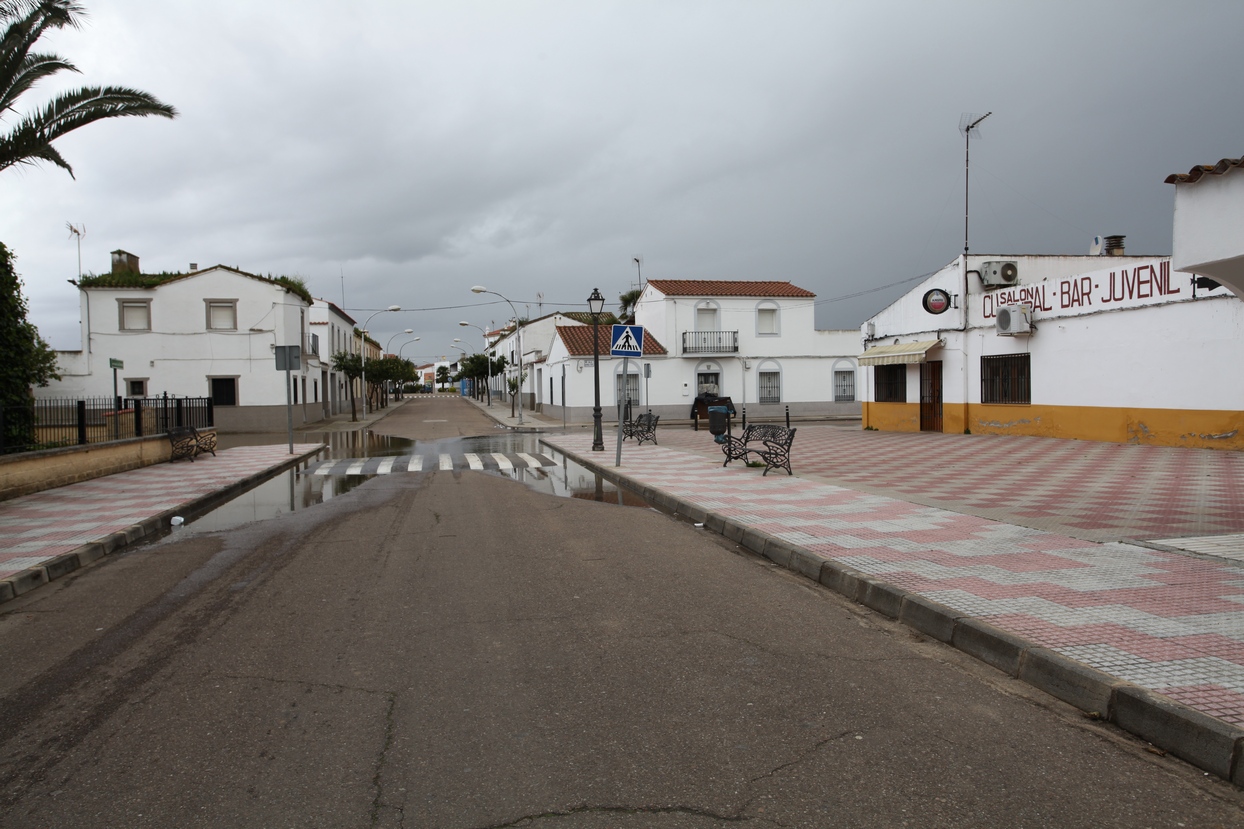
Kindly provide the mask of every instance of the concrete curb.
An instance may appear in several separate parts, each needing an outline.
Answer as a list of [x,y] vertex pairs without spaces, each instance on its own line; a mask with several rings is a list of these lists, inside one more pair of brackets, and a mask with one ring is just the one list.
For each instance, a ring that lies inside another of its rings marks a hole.
[[1154,692],[1105,673],[990,624],[812,552],[686,502],[655,487],[641,487],[611,467],[604,467],[557,446],[557,450],[616,484],[641,494],[645,499],[683,517],[688,517],[774,563],[812,580],[856,602],[968,654],[1096,718],[1102,719],[1205,771],[1244,788],[1244,730]]
[[44,563],[0,580],[0,604],[13,600],[39,587],[88,565],[118,550],[142,540],[151,540],[171,532],[170,520],[175,515],[194,518],[271,478],[319,454],[326,446],[322,444],[316,449],[291,458],[275,466],[254,474],[194,500],[179,505],[124,529],[55,557]]

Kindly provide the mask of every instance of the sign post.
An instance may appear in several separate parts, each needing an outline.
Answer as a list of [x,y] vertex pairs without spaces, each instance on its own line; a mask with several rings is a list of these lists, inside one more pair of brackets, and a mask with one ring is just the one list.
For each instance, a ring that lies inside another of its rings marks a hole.
[[114,395],[113,396],[114,407],[113,418],[113,427],[114,439],[119,438],[119,424],[120,416],[119,412],[121,408],[118,385],[118,376],[117,372],[124,369],[124,364],[122,360],[114,358],[109,358],[109,365],[112,371]]
[[289,442],[289,453],[293,455],[292,406],[291,388],[292,378],[291,371],[301,367],[301,348],[297,345],[289,346],[275,346],[277,371],[284,370],[286,375],[285,380],[287,403],[287,419]]
[[623,397],[628,393],[629,357],[641,358],[643,353],[644,327],[636,325],[612,325],[610,355],[623,357],[622,392],[618,398],[618,422],[615,467],[621,466],[624,410]]

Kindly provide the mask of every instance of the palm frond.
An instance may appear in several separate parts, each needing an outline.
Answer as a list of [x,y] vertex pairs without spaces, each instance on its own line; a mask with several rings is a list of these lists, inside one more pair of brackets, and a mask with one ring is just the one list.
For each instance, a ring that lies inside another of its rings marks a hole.
[[13,110],[16,100],[40,81],[64,70],[80,72],[75,66],[59,56],[50,54],[29,55],[19,65],[16,72],[10,75],[2,70],[6,68],[0,64],[0,113]]

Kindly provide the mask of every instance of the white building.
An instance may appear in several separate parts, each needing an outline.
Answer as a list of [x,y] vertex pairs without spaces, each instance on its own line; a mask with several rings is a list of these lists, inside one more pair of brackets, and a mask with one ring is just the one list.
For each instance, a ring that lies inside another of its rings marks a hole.
[[1209,277],[1223,284],[1237,296],[1244,299],[1244,211],[1244,159],[1227,158],[1215,164],[1195,167],[1187,174],[1172,174],[1165,181],[1176,186],[1173,231],[1172,267]]
[[[163,395],[212,398],[216,426],[223,431],[266,431],[286,428],[286,372],[276,370],[275,347],[301,346],[301,366],[291,373],[295,424],[323,419],[334,382],[321,363],[319,336],[311,331],[312,298],[297,281],[266,278],[221,265],[185,273],[141,274],[137,257],[124,251],[114,251],[112,273],[86,278],[79,281],[83,349],[57,353],[62,380],[35,391],[40,398],[112,397],[114,375],[109,362],[117,359],[125,367],[115,372],[121,397],[155,397]],[[318,312],[326,320],[328,336],[337,336],[353,322],[337,309]]]
[[866,351],[861,355],[864,426],[885,430],[1014,434],[1182,446],[1244,448],[1244,387],[1236,378],[1242,350],[1240,335],[1244,304],[1228,290],[1173,269],[1169,257],[1122,256],[1122,237],[1106,237],[1117,241],[1101,256],[962,255],[862,325]]
[[[609,326],[601,326],[601,403],[605,419],[615,419],[617,399],[627,396],[666,419],[686,419],[696,397],[704,391],[731,398],[737,412],[746,407],[749,418],[779,418],[789,410],[792,415],[858,416],[860,409],[855,393],[856,357],[859,352],[859,332],[817,330],[814,324],[815,294],[784,281],[649,280],[635,307],[635,322],[645,328],[644,358],[629,360],[629,376],[623,381],[623,358],[609,358]],[[576,421],[590,420],[594,399],[591,326],[579,326],[576,322],[556,326],[557,338],[536,365],[534,398],[546,413]]]
[[[316,297],[310,309],[308,319],[314,345],[318,346],[318,353],[312,355],[308,362],[308,370],[317,369],[320,373],[320,382],[323,416],[328,417],[350,411],[350,397],[349,380],[344,373],[332,369],[332,355],[339,353],[358,353],[361,335],[354,334],[356,321],[333,303]],[[357,400],[359,390],[356,385],[355,394]]]

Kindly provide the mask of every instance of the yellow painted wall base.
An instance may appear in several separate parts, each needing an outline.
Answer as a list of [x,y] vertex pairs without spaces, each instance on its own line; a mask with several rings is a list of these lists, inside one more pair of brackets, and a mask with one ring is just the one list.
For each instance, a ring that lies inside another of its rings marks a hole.
[[[1027,405],[945,404],[943,408],[943,432],[961,434],[966,426],[974,434],[1011,434],[1134,444],[1244,450],[1244,412],[1228,411]],[[863,407],[863,426],[885,431],[919,431],[919,404],[876,403],[864,402]]]

